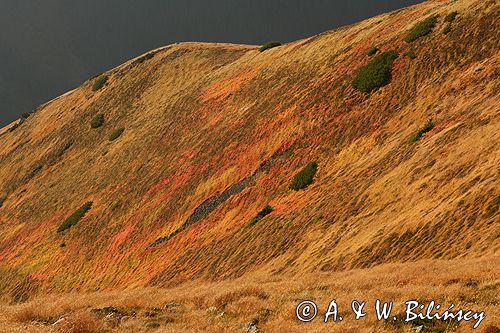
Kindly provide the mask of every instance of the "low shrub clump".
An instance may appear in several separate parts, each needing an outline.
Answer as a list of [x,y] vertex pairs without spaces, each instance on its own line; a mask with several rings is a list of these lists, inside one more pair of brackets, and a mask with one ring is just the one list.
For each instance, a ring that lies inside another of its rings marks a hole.
[[317,171],[318,166],[316,162],[311,162],[295,175],[289,187],[291,189],[297,191],[305,188],[312,184],[315,175]]
[[108,80],[108,76],[106,75],[102,75],[95,81],[92,87],[92,91],[95,91],[99,90],[106,84]]
[[386,51],[375,57],[366,65],[359,70],[351,85],[356,89],[368,93],[381,87],[389,83],[390,82],[392,65],[394,61],[397,57],[397,53],[394,51]]
[[120,137],[124,131],[126,129],[122,128],[117,128],[119,129],[116,129],[111,133],[109,137],[109,141],[113,141]]
[[60,233],[70,228],[79,222],[91,208],[93,203],[91,202],[87,202],[75,212],[64,221],[59,227],[57,231],[59,233]]
[[379,50],[377,47],[374,46],[372,47],[367,51],[367,55],[370,56],[372,56],[376,54]]
[[421,139],[425,133],[426,133],[432,130],[435,126],[435,124],[433,120],[431,119],[429,119],[426,124],[422,127],[415,133],[412,135],[408,141],[409,143],[413,143]]
[[407,53],[406,52],[405,56],[411,59],[416,59],[416,56],[414,52],[411,51]]
[[444,21],[445,22],[451,22],[449,23],[453,22],[458,14],[458,12],[456,11],[454,11],[445,16]]
[[2,207],[7,198],[7,196],[1,196],[0,199],[0,208]]
[[251,227],[261,220],[266,216],[270,214],[274,209],[269,205],[267,205],[267,206],[257,213],[258,214],[254,217],[248,222],[247,227]]
[[103,114],[99,114],[95,116],[94,116],[91,122],[91,127],[93,128],[97,128],[101,127],[104,123],[104,116]]
[[271,41],[261,46],[259,50],[261,52],[263,52],[269,49],[283,45],[279,42],[275,41]]
[[443,28],[442,33],[445,34],[449,34],[447,33],[451,32],[451,24],[449,23]]
[[21,124],[21,122],[18,122],[16,123],[11,127],[8,129],[8,132],[12,132],[16,130]]
[[418,23],[410,30],[408,34],[404,40],[409,43],[413,42],[419,38],[427,35],[431,33],[437,22],[437,16],[431,16],[426,19],[425,20]]

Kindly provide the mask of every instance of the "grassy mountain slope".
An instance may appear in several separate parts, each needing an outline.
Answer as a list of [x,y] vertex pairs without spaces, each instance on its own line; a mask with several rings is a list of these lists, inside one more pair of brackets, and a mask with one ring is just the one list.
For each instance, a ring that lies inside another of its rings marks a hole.
[[[44,105],[16,127],[0,129],[0,197],[6,196],[0,211],[0,290],[4,301],[22,301],[35,294],[50,292],[88,291],[145,286],[169,287],[192,279],[215,280],[235,278],[254,273],[276,276],[367,268],[386,263],[409,263],[425,259],[455,260],[451,270],[460,270],[460,258],[487,258],[496,262],[498,249],[499,161],[499,65],[498,4],[494,1],[465,0],[461,1],[431,1],[259,53],[257,46],[193,43],[174,44],[151,52],[103,74],[109,78],[101,89],[93,89],[96,77],[76,89]],[[373,46],[399,54],[390,67],[390,82],[368,94],[357,90],[351,84],[359,69],[373,58],[366,53]],[[294,174],[313,160],[319,164],[312,185],[298,192],[288,189]],[[411,27],[433,14],[439,16],[432,32],[410,43],[403,41]],[[71,227],[58,233],[60,225],[88,201],[93,206]],[[245,225],[268,204],[275,209],[250,228]],[[442,34],[444,16],[455,10],[459,13],[447,34]],[[435,125],[413,141],[411,137],[431,118]],[[91,125],[93,117],[102,114],[105,122],[95,129]],[[125,129],[117,139],[108,138],[116,129]]]

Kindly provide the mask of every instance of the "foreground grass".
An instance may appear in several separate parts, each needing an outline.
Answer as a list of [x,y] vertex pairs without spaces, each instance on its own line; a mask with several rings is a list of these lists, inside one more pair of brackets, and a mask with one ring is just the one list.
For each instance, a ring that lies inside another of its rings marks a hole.
[[[389,264],[366,270],[355,270],[333,273],[327,272],[294,276],[281,276],[253,275],[231,281],[211,282],[194,281],[173,289],[159,289],[153,288],[85,294],[72,294],[45,296],[20,305],[0,305],[0,332],[7,332],[144,332],[149,331],[164,332],[245,332],[245,326],[250,322],[254,323],[264,332],[322,332],[333,329],[337,332],[389,332],[408,331],[412,325],[404,324],[400,327],[376,321],[372,312],[365,320],[356,321],[348,310],[352,300],[365,300],[369,310],[376,298],[395,302],[395,313],[401,313],[404,301],[415,299],[425,302],[432,300],[449,305],[452,301],[459,307],[487,312],[487,318],[476,332],[484,332],[488,326],[499,327],[498,314],[500,262],[498,256],[484,259],[446,261],[430,260],[415,263]],[[347,318],[342,322],[325,324],[318,320],[308,324],[300,324],[295,318],[295,307],[303,299],[312,299],[322,308],[335,298]],[[460,324],[453,332],[471,332],[471,322]],[[112,307],[120,313],[114,315],[104,307]]]

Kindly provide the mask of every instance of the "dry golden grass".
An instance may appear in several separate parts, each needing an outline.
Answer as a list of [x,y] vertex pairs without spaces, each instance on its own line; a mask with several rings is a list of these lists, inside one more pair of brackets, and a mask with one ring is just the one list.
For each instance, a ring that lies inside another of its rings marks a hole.
[[[500,257],[481,258],[483,259],[431,260],[400,264],[388,264],[365,270],[353,270],[335,273],[321,273],[292,276],[270,276],[256,273],[240,279],[217,282],[194,281],[172,289],[146,288],[95,293],[43,296],[22,305],[0,307],[0,330],[13,331],[21,324],[35,332],[52,332],[55,328],[67,332],[98,332],[104,329],[114,332],[143,332],[154,326],[156,332],[242,332],[248,322],[253,321],[265,332],[273,333],[294,332],[323,332],[326,328],[341,332],[396,332],[389,326],[377,322],[372,311],[365,320],[355,321],[349,311],[351,300],[367,301],[368,312],[376,299],[395,302],[394,314],[403,312],[403,301],[414,299],[426,302],[433,300],[445,306],[453,303],[462,308],[486,312],[487,317],[477,332],[483,332],[488,327],[500,327],[498,304],[500,300]],[[338,300],[340,311],[347,317],[343,322],[324,324],[318,319],[308,324],[299,323],[295,316],[295,307],[304,299],[314,300],[320,308],[320,315],[324,313],[326,305],[333,299]],[[113,322],[104,316],[97,317],[90,314],[90,310],[107,306],[118,308],[127,319]],[[63,317],[61,324],[55,326],[30,322],[42,316]],[[464,323],[449,332],[471,332],[471,323]],[[174,304],[166,309],[165,304]]]
[[[334,296],[344,309],[354,297],[372,301],[379,297],[401,302],[409,298],[452,302],[488,312],[487,324],[498,327],[499,173],[500,119],[498,115],[499,96],[498,1],[464,0],[460,1],[429,1],[261,53],[255,46],[195,43],[182,43],[155,50],[153,57],[138,57],[108,72],[109,82],[97,92],[92,92],[93,80],[43,106],[12,132],[0,131],[0,196],[8,196],[0,210],[0,303],[25,302],[0,308],[0,332],[71,330],[109,330],[113,332],[141,332],[152,328],[160,332],[240,332],[250,320],[267,332],[322,332],[326,327],[318,322],[305,325],[294,320],[294,309],[300,299],[313,298],[324,305]],[[375,44],[382,51],[415,52],[415,60],[402,56],[395,59],[390,83],[368,96],[350,87],[356,70],[368,62],[366,49]],[[201,203],[254,174],[255,182],[170,240],[153,248],[150,244],[178,230]],[[456,10],[460,13],[449,34],[433,33],[409,45],[403,41],[406,31],[423,18]],[[313,184],[301,192],[287,189],[296,171],[314,159],[319,165]],[[371,319],[357,322],[347,320],[329,328],[344,332],[379,332],[392,329]],[[57,234],[57,227],[83,203],[93,201],[92,209],[72,228]],[[253,228],[243,227],[267,203],[276,209]],[[431,117],[437,126],[410,145],[408,138]],[[92,308],[116,307],[119,314],[93,316]],[[89,128],[92,117],[103,112],[106,120],[100,129]],[[108,141],[109,132],[122,126],[127,129],[118,141]],[[470,327],[462,323],[457,332],[468,332]],[[180,303],[165,310],[165,303]],[[61,317],[68,318],[52,327]]]

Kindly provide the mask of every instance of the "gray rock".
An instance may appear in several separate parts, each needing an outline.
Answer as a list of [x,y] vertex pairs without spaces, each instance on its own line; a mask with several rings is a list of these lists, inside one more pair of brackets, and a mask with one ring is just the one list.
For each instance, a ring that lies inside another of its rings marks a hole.
[[411,328],[412,329],[408,332],[413,333],[419,333],[424,332],[426,331],[426,327],[423,325],[417,327]]
[[208,308],[207,311],[209,313],[213,313],[211,314],[217,313],[217,309],[218,311],[217,307],[213,306],[212,306]]
[[169,309],[181,307],[181,304],[175,303],[168,303],[164,305],[164,309]]
[[120,318],[120,322],[122,323],[128,321],[130,318],[130,316],[124,316]]
[[251,320],[253,321],[248,322],[245,327],[245,332],[248,333],[261,333],[261,330],[258,328],[257,323],[255,320]]
[[55,322],[51,325],[53,326],[57,326],[66,321],[66,318],[64,317],[59,318],[56,322]]

